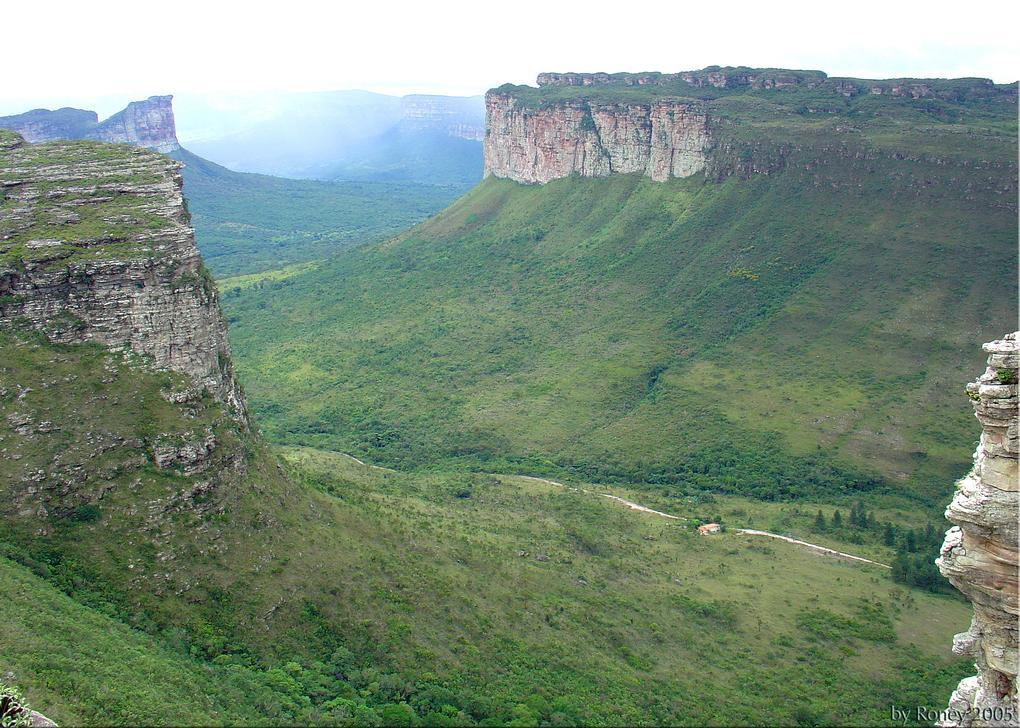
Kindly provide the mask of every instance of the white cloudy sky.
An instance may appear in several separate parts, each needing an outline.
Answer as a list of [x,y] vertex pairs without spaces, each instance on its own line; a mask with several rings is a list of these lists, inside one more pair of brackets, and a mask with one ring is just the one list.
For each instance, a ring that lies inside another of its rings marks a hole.
[[394,93],[421,92],[473,94],[504,82],[532,83],[539,70],[686,70],[713,64],[822,69],[831,74],[877,78],[901,76],[984,76],[1004,83],[1020,77],[1017,33],[1020,3],[994,0],[978,2],[902,2],[898,0],[715,2],[710,0],[621,2],[545,0],[449,0],[321,2],[302,0],[268,3],[197,0],[49,2],[6,3],[2,13],[5,72],[0,88],[0,113],[14,113],[32,106],[78,104],[109,114],[131,99],[166,93],[213,93],[276,90],[327,90],[357,88]]

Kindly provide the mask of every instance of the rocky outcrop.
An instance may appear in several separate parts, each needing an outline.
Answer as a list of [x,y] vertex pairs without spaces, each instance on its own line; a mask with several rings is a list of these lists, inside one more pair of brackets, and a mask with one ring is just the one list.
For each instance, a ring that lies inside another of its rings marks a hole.
[[947,579],[973,602],[974,614],[970,629],[954,638],[954,653],[974,656],[978,675],[964,679],[952,696],[944,726],[1017,725],[1020,721],[1017,687],[1018,661],[1018,525],[1018,426],[1017,408],[1018,344],[1016,332],[983,347],[989,354],[987,371],[966,388],[983,429],[971,472],[958,483],[955,496],[946,511],[946,517],[956,525],[948,531],[937,564]]
[[169,153],[179,149],[172,106],[172,96],[152,96],[144,101],[131,102],[126,108],[100,123],[96,112],[70,108],[64,108],[54,111],[39,109],[14,116],[0,117],[0,129],[7,129],[19,133],[27,142],[34,143],[64,139],[88,139],[133,145],[153,149],[162,153]]
[[767,90],[799,87],[851,97],[862,95],[885,95],[917,99],[932,98],[953,101],[990,100],[1015,104],[1017,97],[1016,84],[994,84],[991,80],[982,78],[948,79],[890,79],[880,80],[830,77],[822,71],[710,66],[699,70],[674,73],[542,73],[537,76],[538,87],[656,86],[667,87],[680,93],[686,88],[693,89],[711,88],[723,90]]
[[639,172],[659,181],[672,177],[686,177],[705,169],[708,152],[714,145],[708,115],[700,103],[666,100],[643,104],[598,103],[585,101],[567,101],[544,107],[529,106],[513,95],[491,90],[486,97],[486,134],[484,144],[484,174],[526,183],[541,183],[575,174],[591,177],[601,177],[616,173]]
[[125,143],[152,149],[162,153],[168,153],[181,149],[176,136],[175,121],[172,106],[172,96],[152,96],[144,101],[132,102],[123,110],[103,121],[89,134],[87,138],[116,143]]
[[162,155],[134,147],[78,142],[57,142],[36,146],[25,144],[8,132],[0,132],[0,184],[3,190],[3,213],[0,217],[0,326],[29,326],[62,343],[96,342],[142,354],[153,366],[183,373],[229,406],[240,420],[247,422],[245,403],[234,377],[224,321],[219,308],[217,292],[199,256],[182,193],[180,164]]

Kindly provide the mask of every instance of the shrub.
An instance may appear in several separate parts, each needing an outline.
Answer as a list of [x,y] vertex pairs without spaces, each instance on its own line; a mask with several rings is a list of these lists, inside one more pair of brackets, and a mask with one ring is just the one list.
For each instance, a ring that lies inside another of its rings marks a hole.
[[31,710],[20,691],[16,687],[0,682],[0,724],[5,728],[18,728],[32,725]]

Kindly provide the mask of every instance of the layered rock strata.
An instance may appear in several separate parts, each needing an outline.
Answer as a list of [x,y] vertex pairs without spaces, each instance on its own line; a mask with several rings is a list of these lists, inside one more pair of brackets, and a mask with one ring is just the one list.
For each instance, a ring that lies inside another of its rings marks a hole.
[[954,638],[954,653],[974,656],[977,674],[962,681],[952,696],[943,726],[1020,725],[1020,707],[1017,690],[1018,658],[1018,527],[1018,424],[1017,407],[1018,348],[1017,332],[983,346],[989,357],[986,372],[966,388],[983,429],[971,472],[958,483],[955,496],[946,511],[946,518],[957,525],[948,531],[937,564],[949,581],[973,602],[974,614],[970,629]]
[[530,107],[512,95],[493,91],[486,95],[486,132],[484,147],[485,174],[526,183],[541,183],[575,174],[591,177],[638,172],[660,181],[673,177],[687,177],[705,169],[708,153],[714,144],[706,111],[699,103],[667,100],[644,104],[602,104],[583,101],[569,101],[543,108]]
[[248,421],[243,398],[234,377],[224,321],[219,308],[217,292],[199,256],[183,197],[180,164],[153,152],[133,147],[85,142],[53,142],[32,147],[8,131],[0,133],[0,326],[29,326],[62,343],[97,342],[111,347],[131,350],[149,359],[153,366],[182,372],[229,406],[241,420]]
[[38,108],[20,115],[0,117],[0,129],[7,129],[17,133],[30,143],[36,143],[61,139],[87,139],[130,144],[156,150],[162,153],[169,153],[179,149],[172,106],[172,96],[152,96],[144,101],[130,102],[126,108],[101,122],[94,111],[66,108],[53,111]]

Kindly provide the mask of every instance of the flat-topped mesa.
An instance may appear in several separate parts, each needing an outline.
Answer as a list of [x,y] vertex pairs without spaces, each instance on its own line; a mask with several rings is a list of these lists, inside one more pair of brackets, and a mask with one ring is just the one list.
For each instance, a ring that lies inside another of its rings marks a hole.
[[983,346],[989,354],[987,371],[966,387],[983,428],[972,471],[957,484],[957,490],[945,516],[957,525],[948,531],[937,563],[944,576],[973,602],[974,614],[970,630],[955,637],[953,652],[974,656],[978,674],[963,680],[952,696],[945,726],[1020,725],[1020,705],[1017,690],[1018,660],[1018,536],[1018,405],[1017,388],[1019,347],[1017,332]]
[[486,94],[486,134],[483,147],[484,174],[529,183],[543,183],[574,174],[589,177],[601,177],[616,173],[641,173],[659,182],[674,177],[687,177],[705,169],[708,151],[714,146],[708,115],[701,104],[695,101],[662,100],[649,103],[599,103],[584,101],[567,101],[545,108],[530,108],[511,95],[496,91]]
[[779,69],[755,69],[743,67],[710,67],[702,70],[673,73],[647,72],[643,73],[540,73],[537,78],[537,86],[586,86],[609,85],[646,86],[673,86],[680,80],[696,88],[710,86],[716,88],[732,88],[742,86],[758,89],[781,88],[800,85],[813,89],[827,80],[826,73],[819,71],[790,71]]
[[32,147],[10,132],[0,131],[0,275],[0,327],[30,326],[60,343],[96,342],[115,348],[129,349],[150,359],[152,366],[181,372],[228,406],[239,420],[247,424],[246,405],[233,373],[230,351],[216,289],[199,256],[183,197],[179,163],[151,151],[133,147],[84,141],[60,141]]
[[123,110],[100,122],[96,112],[70,108],[64,108],[54,111],[38,109],[14,116],[0,117],[0,129],[7,129],[19,133],[27,142],[36,143],[65,139],[86,139],[129,144],[155,150],[162,153],[170,153],[181,148],[176,136],[175,121],[172,106],[172,96],[151,96],[143,101],[132,102]]
[[919,152],[909,124],[900,125],[892,135],[868,135],[869,127],[887,124],[890,118],[914,119],[920,113],[949,119],[973,107],[1006,119],[1015,114],[1016,84],[997,85],[986,79],[912,79],[874,80],[829,77],[821,71],[710,67],[702,70],[676,73],[543,73],[538,76],[538,87],[505,85],[486,93],[486,131],[484,141],[484,175],[530,183],[542,183],[573,175],[601,177],[619,173],[639,173],[658,181],[702,173],[710,180],[778,173],[793,163],[805,170],[832,168],[835,160],[866,160],[880,157],[913,162],[927,156],[934,165],[986,166],[986,158],[964,159],[974,148],[943,133],[945,158]]

